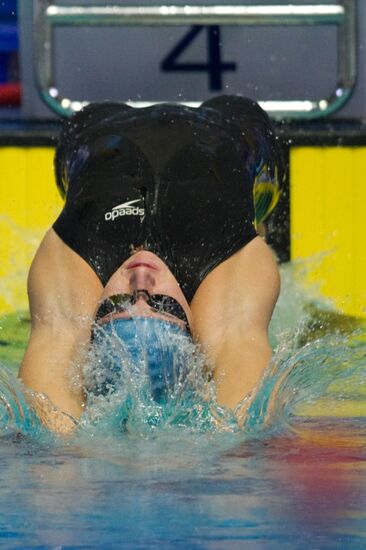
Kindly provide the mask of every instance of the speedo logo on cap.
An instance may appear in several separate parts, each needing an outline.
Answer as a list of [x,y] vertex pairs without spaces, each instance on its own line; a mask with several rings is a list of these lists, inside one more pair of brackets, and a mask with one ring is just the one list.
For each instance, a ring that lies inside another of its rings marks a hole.
[[144,216],[146,210],[135,204],[141,201],[141,199],[134,199],[136,200],[129,201],[125,203],[113,207],[111,211],[105,213],[105,220],[108,221],[114,220],[120,216]]

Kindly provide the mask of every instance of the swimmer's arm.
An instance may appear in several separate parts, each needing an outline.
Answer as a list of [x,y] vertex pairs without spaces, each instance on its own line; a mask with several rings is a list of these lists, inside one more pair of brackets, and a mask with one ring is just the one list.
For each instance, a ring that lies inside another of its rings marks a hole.
[[213,377],[216,383],[217,391],[217,402],[221,405],[235,410],[240,418],[244,415],[251,400],[257,389],[264,372],[272,357],[272,353],[267,334],[263,331],[257,329],[253,329],[245,333],[240,331],[236,334],[231,334],[220,347],[215,356],[215,364],[216,366]]
[[[207,277],[207,284],[198,290],[193,302],[192,307],[198,338],[215,366],[213,375],[217,388],[217,399],[219,404],[234,409],[247,397],[249,402],[251,396],[257,387],[271,358],[272,352],[268,337],[268,327],[279,292],[280,286],[279,272],[273,254],[261,238],[257,237],[243,249],[221,265]],[[242,412],[246,410],[244,404]]]
[[72,375],[70,371],[73,363],[75,342],[74,336],[67,333],[64,329],[42,326],[35,322],[32,328],[30,340],[19,372],[19,376],[23,382],[32,392],[27,392],[27,398],[41,420],[48,428],[58,432],[67,432],[73,430],[83,410],[83,396],[79,389],[72,392]]
[[[65,245],[51,229],[47,234],[38,250],[31,267],[28,279],[28,291],[32,326],[30,340],[20,370],[19,375],[25,385],[33,391],[45,395],[48,399],[42,399],[38,396],[34,401],[34,405],[43,421],[48,427],[57,431],[64,424],[72,427],[72,417],[78,419],[83,411],[84,397],[80,383],[78,388],[73,382],[77,375],[75,364],[81,351],[87,346],[90,338],[91,321],[102,287],[97,277],[88,265]],[[54,405],[54,410],[50,405],[49,401]]]

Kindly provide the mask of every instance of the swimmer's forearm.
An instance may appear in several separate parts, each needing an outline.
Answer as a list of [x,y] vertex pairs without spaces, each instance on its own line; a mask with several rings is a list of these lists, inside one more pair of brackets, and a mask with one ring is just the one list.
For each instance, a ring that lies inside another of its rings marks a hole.
[[[249,335],[242,336],[238,342],[229,341],[224,344],[215,360],[216,367],[214,373],[214,379],[216,383],[217,391],[217,401],[221,405],[235,410],[240,403],[246,398],[250,401],[251,395],[255,392],[270,361],[272,355],[272,351],[266,334],[260,332]],[[244,403],[243,411],[246,408]]]
[[[75,388],[77,373],[73,367],[76,357],[78,334],[72,334],[66,331],[55,334],[50,329],[42,327],[32,331],[32,335],[19,372],[19,376],[26,387],[37,394],[46,395],[50,402],[60,414],[69,415],[74,418],[78,419],[83,411],[84,397],[81,387]],[[43,408],[39,403],[40,411]]]
[[28,391],[25,396],[31,409],[33,409],[41,422],[47,429],[61,435],[69,435],[74,432],[78,425],[78,421],[74,417],[56,408],[46,395]]

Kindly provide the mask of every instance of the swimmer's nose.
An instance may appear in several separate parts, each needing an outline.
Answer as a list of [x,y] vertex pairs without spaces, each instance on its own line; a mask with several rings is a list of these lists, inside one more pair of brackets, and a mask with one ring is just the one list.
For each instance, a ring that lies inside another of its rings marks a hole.
[[152,295],[155,285],[155,279],[151,272],[148,268],[140,267],[135,269],[131,276],[129,280],[130,290],[131,295],[134,291],[142,290],[147,290]]

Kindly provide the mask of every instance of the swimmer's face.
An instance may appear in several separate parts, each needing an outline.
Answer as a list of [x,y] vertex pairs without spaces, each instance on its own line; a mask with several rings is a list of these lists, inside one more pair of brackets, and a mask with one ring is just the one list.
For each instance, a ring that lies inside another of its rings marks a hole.
[[[128,294],[132,295],[140,290],[145,290],[151,295],[163,295],[171,297],[180,305],[184,312],[190,326],[192,326],[192,316],[190,308],[186,299],[177,281],[165,263],[157,256],[151,252],[145,251],[139,251],[126,260],[112,276],[105,287],[99,303],[101,304],[105,300],[112,296],[123,294]],[[165,312],[156,311],[151,308],[147,302],[146,294],[140,292],[135,304],[128,306],[128,311],[114,314],[112,318],[129,318],[132,316],[149,317],[153,317],[167,320],[177,324],[185,329],[185,323],[173,314]],[[106,321],[111,321],[111,314],[105,320]]]

